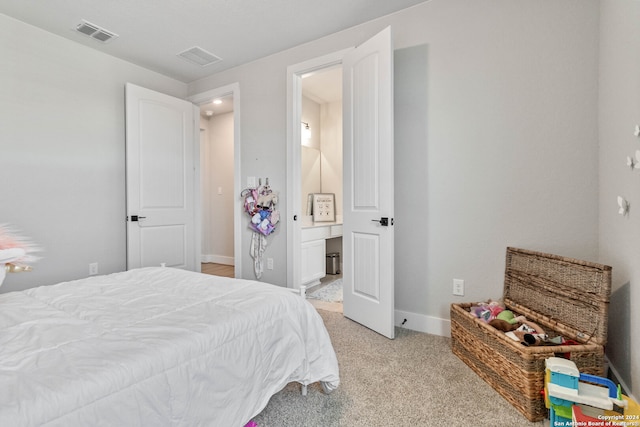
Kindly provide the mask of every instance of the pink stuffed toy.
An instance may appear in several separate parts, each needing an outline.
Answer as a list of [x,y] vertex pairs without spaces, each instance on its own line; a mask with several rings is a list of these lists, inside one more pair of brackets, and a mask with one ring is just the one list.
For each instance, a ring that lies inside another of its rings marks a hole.
[[496,318],[504,309],[503,305],[496,301],[492,301],[488,303],[478,303],[478,305],[471,308],[470,312],[476,317],[488,322]]

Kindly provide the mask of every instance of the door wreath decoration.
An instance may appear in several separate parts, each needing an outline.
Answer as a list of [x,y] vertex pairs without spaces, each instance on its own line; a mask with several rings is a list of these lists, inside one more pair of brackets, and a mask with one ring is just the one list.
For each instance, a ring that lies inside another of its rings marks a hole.
[[274,232],[276,225],[280,219],[280,214],[276,207],[278,200],[278,193],[273,191],[270,186],[267,178],[264,187],[260,181],[260,185],[255,188],[248,188],[242,191],[241,197],[244,197],[244,210],[250,216],[249,228],[253,230],[250,248],[250,255],[254,260],[254,270],[257,279],[260,279],[264,270],[263,257],[267,244],[266,236]]

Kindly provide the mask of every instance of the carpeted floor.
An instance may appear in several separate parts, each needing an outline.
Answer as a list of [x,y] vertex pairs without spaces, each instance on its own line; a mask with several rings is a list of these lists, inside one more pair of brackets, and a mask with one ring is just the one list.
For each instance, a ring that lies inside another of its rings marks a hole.
[[318,310],[324,320],[336,351],[340,368],[341,386],[330,395],[325,395],[317,384],[310,385],[307,397],[301,396],[299,384],[291,384],[273,397],[263,412],[254,418],[259,427],[321,427],[342,426],[346,427],[435,426],[542,426],[546,423],[530,423],[450,351],[450,339],[397,328],[395,340],[389,340],[346,318],[340,313]]

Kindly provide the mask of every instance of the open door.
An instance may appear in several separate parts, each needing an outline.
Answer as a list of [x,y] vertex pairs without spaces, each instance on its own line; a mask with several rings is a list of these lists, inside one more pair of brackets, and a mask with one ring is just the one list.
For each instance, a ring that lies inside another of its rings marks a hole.
[[127,269],[165,264],[167,266],[199,271],[199,254],[196,250],[196,167],[194,105],[190,102],[127,83],[126,88],[126,189],[127,219]]
[[389,27],[345,55],[343,62],[343,104],[344,196],[343,255],[344,311],[345,316],[389,338],[394,338],[394,222],[393,121],[393,57],[391,28]]

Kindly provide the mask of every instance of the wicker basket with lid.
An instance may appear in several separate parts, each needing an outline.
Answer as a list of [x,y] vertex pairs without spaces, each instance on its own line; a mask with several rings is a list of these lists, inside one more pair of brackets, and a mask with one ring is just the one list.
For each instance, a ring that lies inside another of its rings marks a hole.
[[503,301],[506,308],[540,325],[551,335],[560,335],[579,344],[573,345],[527,347],[509,338],[504,334],[478,319],[469,312],[474,303],[451,304],[451,323],[452,351],[523,414],[529,421],[541,421],[547,414],[542,393],[544,382],[544,359],[555,356],[566,357],[574,361],[581,372],[602,376],[604,372],[604,348],[607,338],[608,308],[611,289],[611,267],[604,265],[561,256],[507,247]]

